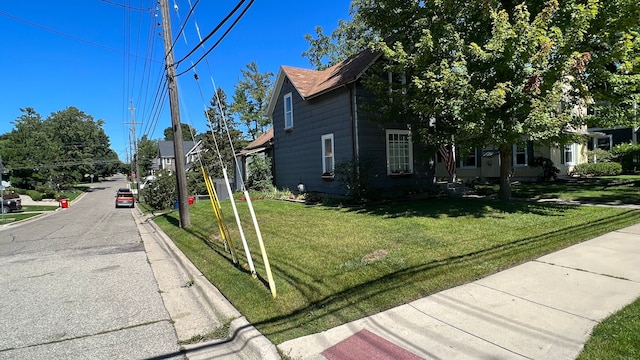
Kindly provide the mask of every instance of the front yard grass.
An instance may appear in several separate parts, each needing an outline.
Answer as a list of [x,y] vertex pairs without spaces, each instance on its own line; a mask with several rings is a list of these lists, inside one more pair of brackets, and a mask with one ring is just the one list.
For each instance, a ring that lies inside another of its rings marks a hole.
[[[513,184],[512,192],[514,197],[522,198],[541,199],[545,199],[556,198],[564,200],[571,200],[575,201],[617,204],[640,204],[640,175],[626,175],[624,176],[588,178],[578,178],[567,181],[560,181],[552,183],[528,183],[526,182]],[[498,185],[492,185],[490,186],[480,186],[480,188],[488,188],[497,191]]]
[[234,305],[255,326],[275,344],[294,338],[321,331],[450,288],[464,284],[568,246],[635,223],[640,222],[640,210],[605,207],[586,207],[518,201],[507,203],[484,199],[435,199],[351,208],[315,206],[272,200],[253,201],[275,279],[278,295],[276,299],[272,298],[265,281],[266,276],[258,244],[246,203],[238,202],[245,233],[259,276],[258,281],[249,275],[246,260],[229,202],[222,202],[225,222],[241,263],[240,267],[234,266],[220,239],[216,220],[208,202],[200,202],[191,207],[192,226],[184,230],[178,227],[178,213],[174,211],[154,219],[200,270]]
[[640,359],[640,299],[637,300],[606,319],[595,327],[590,338],[585,345],[583,352],[579,355],[578,360],[624,359]]

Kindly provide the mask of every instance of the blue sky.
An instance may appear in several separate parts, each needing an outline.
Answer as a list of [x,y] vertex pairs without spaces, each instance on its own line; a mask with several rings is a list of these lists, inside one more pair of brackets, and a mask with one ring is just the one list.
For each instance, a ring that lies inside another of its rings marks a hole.
[[[163,130],[171,125],[168,97],[157,100],[163,65],[163,41],[160,35],[160,15],[153,0],[78,0],[56,1],[31,0],[27,1],[4,1],[0,8],[0,28],[3,34],[3,55],[0,60],[3,76],[0,86],[0,134],[11,131],[13,121],[21,115],[20,108],[32,107],[44,117],[73,105],[104,123],[104,130],[110,138],[112,148],[124,162],[130,153],[131,122],[130,101],[133,101],[137,138],[146,133],[152,139],[163,138]],[[258,63],[260,73],[269,71],[277,75],[281,65],[310,68],[308,60],[300,55],[310,47],[303,35],[315,33],[315,26],[322,26],[326,35],[335,29],[339,19],[349,19],[349,0],[309,1],[254,1],[247,12],[213,51],[196,68],[199,80],[195,81],[192,70],[178,79],[182,122],[189,123],[200,132],[208,129],[202,112],[214,93],[211,79],[225,91],[230,102],[242,70],[252,61]],[[204,38],[237,5],[238,1],[189,0],[195,7],[184,29],[184,38],[180,38],[174,46],[175,60],[181,59],[199,43],[196,25]],[[188,0],[169,0],[171,8],[172,29],[174,39],[189,13],[190,5]],[[176,68],[178,72],[185,70],[203,55],[203,51],[199,49]],[[213,45],[228,27],[224,26],[204,44],[206,51]]]

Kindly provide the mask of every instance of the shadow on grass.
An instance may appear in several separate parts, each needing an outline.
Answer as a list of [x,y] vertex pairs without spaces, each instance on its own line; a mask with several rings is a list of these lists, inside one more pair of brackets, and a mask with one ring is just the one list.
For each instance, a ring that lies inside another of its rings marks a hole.
[[589,178],[591,179],[579,179],[570,181],[550,183],[521,183],[513,187],[513,196],[521,198],[536,198],[540,199],[557,198],[568,198],[575,201],[601,203],[630,204],[640,204],[640,180]]
[[347,207],[348,211],[364,214],[379,216],[383,218],[416,217],[423,217],[438,218],[443,216],[452,217],[463,217],[472,216],[476,218],[481,218],[489,216],[496,216],[496,213],[516,213],[533,214],[545,216],[562,216],[562,213],[570,209],[574,209],[576,205],[548,204],[542,204],[531,202],[525,202],[516,200],[508,202],[498,200],[486,199],[462,198],[448,198],[444,199],[431,199],[424,201],[412,201],[382,204],[357,207]]
[[[336,292],[319,300],[310,301],[308,305],[289,314],[252,323],[265,335],[278,343],[299,336],[328,329],[339,324],[349,322],[410,301],[490,275],[496,272],[534,259],[543,255],[596,236],[627,223],[637,220],[640,215],[639,210],[632,210],[586,225],[569,227],[537,236],[525,238],[505,244],[429,262],[416,266],[399,270],[342,291]],[[313,284],[300,283],[290,274],[302,271],[298,266],[285,263],[285,267],[275,267],[278,277],[285,278],[298,286],[301,293],[317,293]],[[403,288],[413,288],[412,294],[418,294],[411,298],[404,297]],[[375,302],[376,306],[358,306]],[[330,286],[330,284],[315,284],[319,286]],[[288,264],[290,271],[285,268]]]

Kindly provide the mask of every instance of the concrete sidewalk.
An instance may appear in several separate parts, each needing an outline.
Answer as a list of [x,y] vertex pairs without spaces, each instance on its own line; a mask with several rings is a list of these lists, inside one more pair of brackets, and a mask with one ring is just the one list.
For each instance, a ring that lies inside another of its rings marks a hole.
[[276,347],[248,322],[191,262],[153,221],[143,215],[137,207],[132,212],[147,254],[148,259],[159,287],[165,306],[170,315],[180,342],[187,342],[192,339],[206,336],[221,327],[229,326],[229,337],[225,339],[215,339],[182,346],[183,353],[189,360],[208,359],[248,359],[263,360],[280,359]]
[[323,332],[284,342],[278,346],[283,353],[294,359],[332,360],[385,359],[576,359],[595,325],[640,296],[640,223],[599,237],[465,285],[450,289],[404,305]]

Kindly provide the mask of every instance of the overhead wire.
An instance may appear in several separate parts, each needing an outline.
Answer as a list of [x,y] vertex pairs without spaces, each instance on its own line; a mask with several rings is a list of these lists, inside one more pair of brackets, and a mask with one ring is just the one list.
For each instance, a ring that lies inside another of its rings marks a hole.
[[[180,73],[176,75],[178,77],[186,73],[192,69],[211,53],[213,51],[235,26],[239,21],[247,12],[254,2],[254,0],[251,0],[247,6],[243,10],[230,26],[223,34],[217,42],[208,50],[196,61],[188,68]],[[181,60],[180,61],[184,60],[184,58]]]
[[[247,0],[241,0],[227,16],[222,20],[218,24],[203,40],[201,37],[199,44],[197,45],[184,56],[180,59],[174,62],[174,64],[169,65],[176,66],[182,62],[191,56],[192,54],[203,46],[205,42],[217,32],[238,10],[244,3]],[[249,5],[245,9],[237,19],[241,18],[254,1],[255,0],[251,0]],[[231,27],[238,21],[236,20]],[[190,68],[186,71],[191,70]]]

